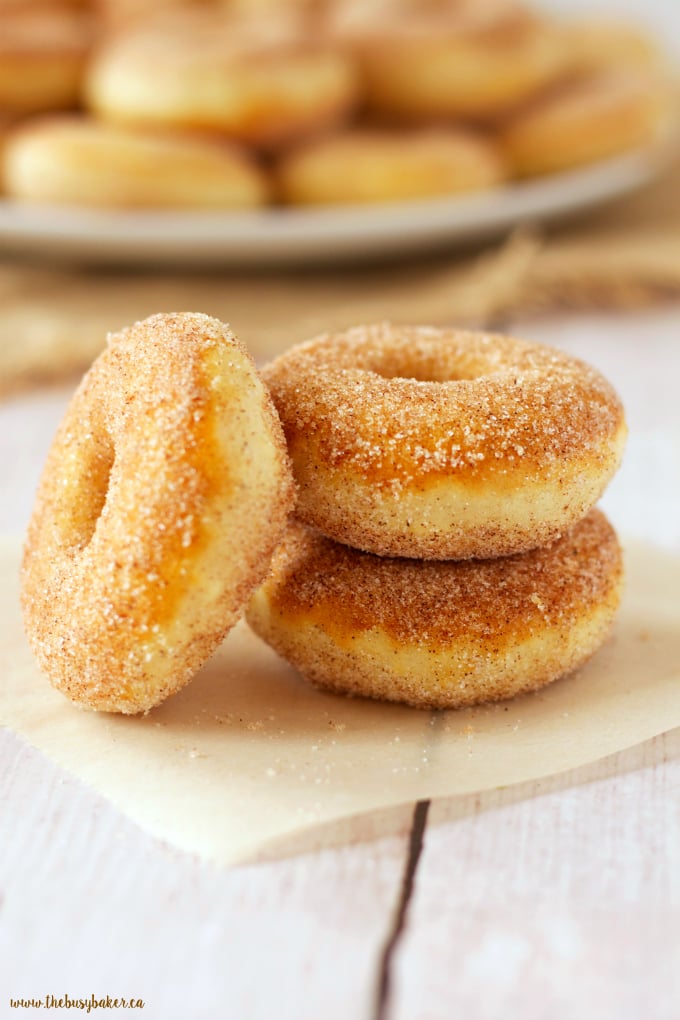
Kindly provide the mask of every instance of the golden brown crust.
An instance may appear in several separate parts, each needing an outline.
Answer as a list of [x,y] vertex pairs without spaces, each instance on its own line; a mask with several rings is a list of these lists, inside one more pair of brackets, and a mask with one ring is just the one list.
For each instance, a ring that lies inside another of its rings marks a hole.
[[186,683],[224,637],[267,570],[269,558],[283,530],[294,492],[279,423],[249,356],[226,326],[204,315],[157,315],[115,336],[81,384],[60,427],[47,460],[26,541],[22,578],[22,598],[26,631],[40,665],[57,687],[85,707],[130,713],[148,710]]
[[626,431],[622,406],[612,387],[595,369],[554,349],[498,335],[381,324],[320,337],[292,349],[262,370],[282,421],[300,490],[298,517],[338,541],[378,554],[445,559],[507,555],[550,542],[594,506],[620,461]]
[[622,582],[621,554],[616,535],[604,516],[596,509],[555,544],[514,557],[474,562],[429,562],[375,557],[333,542],[301,524],[292,523],[274,559],[270,577],[252,599],[246,615],[253,629],[315,684],[345,693],[403,701],[420,707],[445,708],[504,698],[542,686],[582,664],[604,640],[619,602]]
[[280,196],[284,201],[295,204],[322,204],[390,201],[471,192],[499,185],[507,176],[503,160],[493,143],[482,137],[460,129],[443,128],[384,132],[355,129],[313,141],[284,155],[279,164],[277,174]]

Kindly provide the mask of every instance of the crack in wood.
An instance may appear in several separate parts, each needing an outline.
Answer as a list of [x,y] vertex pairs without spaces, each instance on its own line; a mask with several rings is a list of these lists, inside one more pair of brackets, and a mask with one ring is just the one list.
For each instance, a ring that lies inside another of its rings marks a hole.
[[430,804],[430,800],[422,800],[417,802],[414,809],[410,832],[408,853],[402,878],[399,900],[392,925],[381,954],[374,1007],[371,1020],[388,1020],[388,1013],[390,998],[393,957],[405,927],[408,908],[413,892],[415,877],[423,846],[424,836]]

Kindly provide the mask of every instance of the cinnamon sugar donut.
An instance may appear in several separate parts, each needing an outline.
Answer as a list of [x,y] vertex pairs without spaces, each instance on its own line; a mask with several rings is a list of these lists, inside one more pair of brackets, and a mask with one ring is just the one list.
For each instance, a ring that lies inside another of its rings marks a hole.
[[73,10],[37,6],[0,11],[0,109],[14,113],[25,114],[69,108],[77,103],[91,41],[91,23],[86,13]]
[[447,559],[504,556],[551,542],[590,510],[620,463],[626,432],[622,406],[614,390],[600,374],[579,360],[553,349],[502,336],[453,330],[383,324],[356,328],[339,335],[324,335],[290,350],[262,370],[282,421],[299,487],[298,517],[335,540],[380,555]]
[[358,76],[353,62],[337,47],[315,41],[298,21],[284,17],[261,20],[174,15],[165,25],[154,24],[115,38],[101,50],[90,69],[86,89],[90,107],[102,118],[127,124],[169,126],[220,133],[258,147],[277,146],[327,128],[345,119],[358,97]]
[[108,207],[183,208],[249,208],[263,205],[268,199],[269,184],[263,172],[245,152],[228,142],[136,130],[77,117],[59,117],[30,122],[11,134],[7,142],[5,157],[5,183],[9,195],[35,202],[50,202]]
[[224,324],[201,314],[156,315],[113,337],[76,392],[49,453],[28,532],[22,569],[22,599],[26,631],[39,664],[55,686],[72,700],[90,709],[134,713],[146,711],[185,685],[220,642],[267,571],[270,556],[282,534],[294,492],[280,428],[268,396],[244,348]]
[[250,602],[246,615],[252,629],[314,684],[338,692],[400,702],[429,709],[455,708],[503,699],[544,686],[587,661],[605,639],[619,603],[622,585],[621,553],[615,533],[603,515],[595,509],[553,545],[508,558],[481,561],[443,562],[380,558],[337,544],[298,523],[291,525],[274,559],[272,573]]
[[368,107],[374,112],[403,122],[453,118],[484,122],[496,120],[563,76],[570,68],[570,55],[557,26],[520,11],[512,11],[490,23],[468,28],[435,17],[417,33],[398,32],[391,21],[353,44],[363,72]]
[[284,155],[279,165],[277,175],[279,194],[284,201],[295,204],[321,204],[379,202],[471,192],[496,186],[506,178],[503,160],[491,142],[463,130],[443,127],[438,129],[384,132],[356,129],[310,142]]
[[615,68],[583,76],[540,98],[513,116],[500,133],[500,144],[514,172],[522,177],[556,172],[597,161],[649,143],[660,136],[668,115],[668,90],[658,78],[641,70]]

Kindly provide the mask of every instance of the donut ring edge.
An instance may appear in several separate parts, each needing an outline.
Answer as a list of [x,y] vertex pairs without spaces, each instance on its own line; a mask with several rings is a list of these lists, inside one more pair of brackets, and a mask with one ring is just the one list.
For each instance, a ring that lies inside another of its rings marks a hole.
[[[265,574],[292,505],[294,490],[279,421],[249,355],[228,328],[207,315],[157,315],[110,338],[110,345],[83,380],[58,431],[46,463],[26,541],[22,570],[22,600],[25,628],[40,666],[57,688],[84,707],[131,714],[148,710],[185,685],[220,642]],[[120,456],[97,474],[83,445],[101,442],[101,434],[83,432],[106,406],[96,391],[108,388],[113,375],[121,417],[112,412],[107,427],[119,430]],[[153,388],[169,381],[174,382],[156,407]],[[134,360],[140,347],[146,353],[145,376]],[[159,422],[167,427],[163,443],[153,430]],[[89,479],[96,485],[92,493],[78,488]],[[89,420],[81,412],[95,408]],[[81,530],[68,532],[74,521]]]

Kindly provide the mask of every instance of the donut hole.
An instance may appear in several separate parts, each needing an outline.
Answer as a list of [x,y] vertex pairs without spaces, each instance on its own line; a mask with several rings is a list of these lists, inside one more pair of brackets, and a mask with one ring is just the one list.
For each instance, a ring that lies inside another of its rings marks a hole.
[[110,479],[115,458],[114,447],[107,437],[97,437],[88,441],[78,452],[69,475],[63,479],[62,494],[63,504],[58,508],[57,519],[64,544],[76,550],[85,548],[91,541],[107,501]]
[[479,378],[488,373],[478,365],[452,365],[441,362],[436,364],[432,359],[416,359],[399,364],[380,364],[372,367],[373,371],[383,378],[390,380],[403,380],[439,384],[448,382],[471,381]]
[[115,457],[113,446],[109,446],[104,453],[96,458],[93,464],[93,469],[90,477],[91,491],[90,498],[86,501],[81,526],[81,538],[84,545],[88,544],[93,536],[107,500],[109,489],[109,483]]
[[433,344],[426,339],[414,342],[408,342],[395,346],[392,350],[372,351],[366,367],[381,377],[390,380],[402,380],[436,384],[451,382],[473,381],[489,373],[490,366],[485,359],[458,347],[447,351],[442,349],[441,343]]
[[480,377],[477,375],[471,375],[459,373],[455,374],[434,371],[422,371],[415,369],[412,371],[407,371],[391,373],[381,371],[375,372],[382,377],[391,380],[403,380],[438,384],[448,382],[469,381]]

